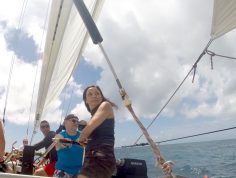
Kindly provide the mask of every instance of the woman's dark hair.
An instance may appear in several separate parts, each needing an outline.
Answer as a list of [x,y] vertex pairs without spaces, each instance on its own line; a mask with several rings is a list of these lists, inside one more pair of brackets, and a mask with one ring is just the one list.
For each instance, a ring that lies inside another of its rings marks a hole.
[[91,111],[88,104],[86,102],[86,95],[87,91],[89,88],[93,88],[93,87],[97,89],[100,93],[102,97],[102,102],[105,101],[109,102],[112,106],[113,107],[118,108],[116,104],[112,102],[108,99],[105,97],[104,96],[99,86],[93,85],[91,85],[86,88],[85,89],[83,93],[83,100],[88,111],[91,113]]

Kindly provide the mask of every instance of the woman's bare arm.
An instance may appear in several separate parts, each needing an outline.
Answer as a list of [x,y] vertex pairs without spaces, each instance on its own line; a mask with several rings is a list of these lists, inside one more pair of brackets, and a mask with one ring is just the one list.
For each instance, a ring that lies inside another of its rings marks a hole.
[[99,107],[95,114],[94,115],[88,123],[86,127],[82,131],[78,141],[80,142],[80,143],[85,141],[89,136],[97,127],[103,123],[105,119],[114,117],[113,111],[112,107],[110,103],[106,101],[104,101]]

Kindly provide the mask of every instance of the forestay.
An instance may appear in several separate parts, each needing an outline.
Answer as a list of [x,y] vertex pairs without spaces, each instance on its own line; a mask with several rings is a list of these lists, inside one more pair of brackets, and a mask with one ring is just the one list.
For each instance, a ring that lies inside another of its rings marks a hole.
[[236,0],[215,0],[214,3],[213,18],[212,22],[212,26],[211,35],[212,39],[215,39],[221,36],[235,28],[236,28]]
[[[75,68],[79,61],[82,52],[88,40],[88,36],[87,31],[74,5],[72,0],[53,0],[50,13],[49,22],[44,53],[39,87],[37,103],[33,133],[36,133],[43,113],[50,103],[52,103],[60,94],[70,78]],[[99,14],[104,1],[105,0],[84,0],[85,3],[94,19],[96,19]]]

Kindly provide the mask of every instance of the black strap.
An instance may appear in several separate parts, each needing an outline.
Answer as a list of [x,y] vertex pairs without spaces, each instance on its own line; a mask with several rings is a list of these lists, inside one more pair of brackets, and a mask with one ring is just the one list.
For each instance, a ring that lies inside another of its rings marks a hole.
[[6,172],[7,170],[7,165],[3,162],[5,161],[1,161],[0,164],[0,172]]
[[63,143],[75,144],[81,146],[78,142],[64,139],[60,139],[60,142]]

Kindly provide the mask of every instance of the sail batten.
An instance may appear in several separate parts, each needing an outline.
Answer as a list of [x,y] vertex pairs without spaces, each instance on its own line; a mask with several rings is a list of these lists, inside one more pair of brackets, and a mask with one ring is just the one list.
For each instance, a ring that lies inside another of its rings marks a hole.
[[[87,31],[74,5],[72,0],[53,0],[51,7],[50,17],[49,22],[44,53],[39,87],[37,103],[35,116],[35,120],[33,133],[36,133],[42,116],[44,112],[49,106],[60,94],[69,80],[76,66],[79,62],[80,57],[82,52],[86,45],[88,40],[88,36]],[[99,14],[104,1],[105,0],[86,0],[84,1],[93,17],[95,20]]]

